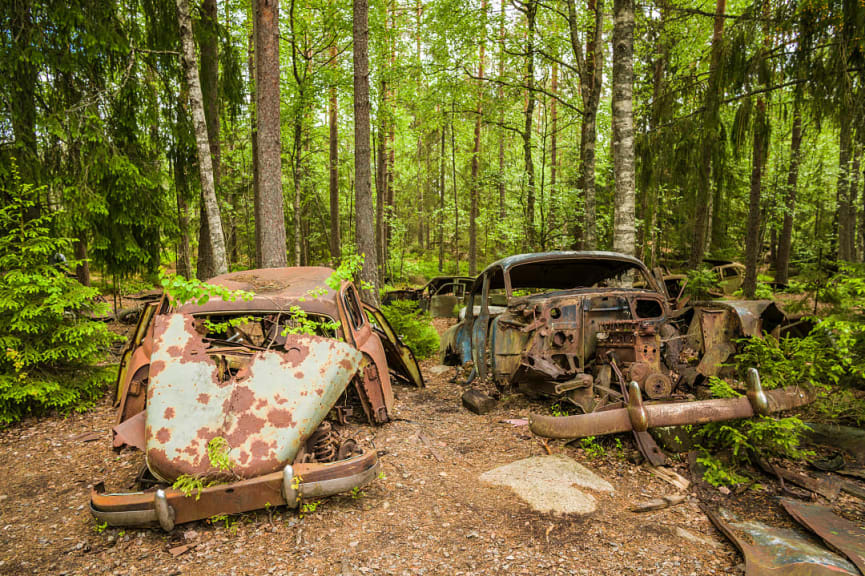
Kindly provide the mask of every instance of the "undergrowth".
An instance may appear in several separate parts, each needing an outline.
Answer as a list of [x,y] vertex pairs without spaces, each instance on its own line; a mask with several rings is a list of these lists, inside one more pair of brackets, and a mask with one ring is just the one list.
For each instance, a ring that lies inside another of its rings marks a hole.
[[439,336],[433,325],[429,314],[419,309],[417,301],[398,300],[382,307],[382,311],[395,332],[419,359],[429,357],[437,353],[439,349]]

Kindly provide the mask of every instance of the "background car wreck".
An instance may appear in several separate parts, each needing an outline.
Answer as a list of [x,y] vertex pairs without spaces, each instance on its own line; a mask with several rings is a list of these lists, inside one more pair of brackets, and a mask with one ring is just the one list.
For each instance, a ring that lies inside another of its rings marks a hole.
[[[442,342],[444,362],[473,365],[468,381],[489,376],[500,386],[512,385],[529,396],[549,396],[578,407],[586,415],[569,417],[583,424],[569,427],[571,437],[617,432],[604,424],[592,424],[596,421],[621,418],[624,429],[645,430],[645,412],[641,405],[643,395],[650,400],[682,400],[702,395],[701,385],[724,369],[724,363],[736,350],[736,340],[745,336],[758,337],[765,331],[779,334],[787,325],[787,317],[771,301],[720,301],[698,302],[671,313],[668,298],[660,282],[639,259],[611,252],[552,252],[508,257],[489,266],[477,279],[467,299],[466,316],[445,335]],[[719,400],[706,400],[700,408],[717,420],[761,413],[767,406],[711,411]],[[774,410],[809,401],[809,395],[792,390],[769,403]],[[664,412],[680,414],[674,419],[695,422],[703,420],[684,404],[671,404]],[[533,419],[533,430],[542,435],[551,434],[551,425],[544,416]],[[506,306],[492,306],[493,298],[505,299]],[[621,408],[601,418],[600,411]],[[628,413],[640,415],[632,426]],[[754,395],[762,395],[757,377]],[[657,425],[657,418],[648,418],[648,426]],[[628,384],[634,382],[634,393],[629,394]]]
[[[239,272],[215,278],[209,282],[227,289],[254,292],[252,299],[229,301],[213,299],[202,305],[191,303],[172,310],[165,298],[147,307],[122,357],[117,390],[117,425],[114,429],[114,447],[132,445],[145,451],[147,470],[143,483],[161,486],[153,492],[108,495],[94,490],[91,506],[95,516],[113,526],[157,522],[167,530],[176,523],[273,505],[296,506],[300,498],[324,496],[358,487],[374,479],[378,465],[375,452],[365,452],[353,440],[342,438],[325,418],[331,413],[342,422],[351,411],[350,395],[357,398],[370,424],[387,422],[394,405],[390,374],[420,387],[424,384],[412,352],[401,343],[379,311],[362,303],[352,282],[341,282],[336,290],[326,284],[333,271],[326,268],[288,268]],[[229,483],[202,489],[193,499],[179,490],[164,488],[182,476]],[[211,443],[216,437],[225,443],[230,470],[216,468],[211,455]]]
[[417,302],[421,310],[428,311],[433,318],[452,318],[458,315],[454,312],[464,301],[465,296],[474,283],[475,277],[459,276],[439,276],[432,279],[421,288],[414,289],[410,288],[390,291],[383,296],[383,304],[387,305],[398,300],[405,300]]

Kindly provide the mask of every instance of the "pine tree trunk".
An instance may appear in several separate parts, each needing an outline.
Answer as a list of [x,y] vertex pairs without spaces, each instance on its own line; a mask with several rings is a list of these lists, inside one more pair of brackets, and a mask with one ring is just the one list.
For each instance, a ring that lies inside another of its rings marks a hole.
[[439,204],[438,227],[438,243],[439,247],[438,268],[439,273],[444,271],[444,223],[445,201],[445,189],[446,185],[445,170],[446,153],[445,146],[445,128],[442,126],[440,134],[439,180]]
[[848,228],[849,220],[849,213],[851,208],[848,195],[849,191],[851,143],[851,127],[850,123],[842,120],[839,133],[839,167],[837,187],[837,212],[836,217],[838,228],[838,259],[845,261],[852,260],[848,251],[850,233]]
[[193,126],[196,139],[198,161],[201,181],[202,197],[209,232],[208,237],[210,241],[214,276],[228,272],[225,241],[222,231],[220,212],[215,190],[212,160],[205,117],[202,92],[198,72],[188,0],[176,0],[182,49],[182,61],[189,93],[190,107],[193,118]]
[[557,189],[557,133],[558,129],[557,102],[556,98],[558,89],[558,63],[554,61],[552,65],[551,93],[553,96],[551,103],[551,132],[550,171],[550,190],[549,213],[549,228],[551,232],[551,240],[554,247],[558,247],[559,243],[553,240],[556,236],[557,221],[556,216],[559,212]]
[[[249,17],[252,22],[252,31],[248,38],[248,57],[247,61],[250,97],[250,124],[252,183],[253,203],[256,207],[260,200],[258,156],[258,127],[256,105],[257,98],[255,66],[255,49],[257,28],[254,3],[250,3]],[[254,267],[261,267],[260,238],[261,227],[256,225],[254,229]],[[249,218],[247,205],[247,221],[252,222]]]
[[526,180],[526,245],[529,250],[534,250],[535,244],[535,179],[532,152],[532,126],[535,107],[534,80],[534,41],[537,7],[537,0],[528,0],[525,4],[528,31],[526,45],[527,71],[526,69],[527,102],[525,112],[524,128],[522,133],[524,160],[524,172]]
[[[425,229],[425,224],[426,220],[425,207],[424,188],[421,181],[421,165],[423,152],[422,137],[419,115],[416,108],[415,113],[415,124],[417,132],[417,185],[419,198],[418,207],[418,244],[420,249],[424,251]],[[417,79],[419,88],[423,89],[421,70],[422,70],[421,49],[421,28],[422,4],[422,0],[417,0],[416,7],[416,32],[415,36],[416,42],[417,72]]]
[[373,227],[374,219],[370,171],[370,113],[369,90],[368,39],[368,0],[353,0],[353,32],[355,143],[355,197],[356,209],[355,238],[358,252],[365,257],[359,280],[372,286],[373,290],[362,290],[362,299],[375,305],[379,303],[378,290],[379,282],[375,232]]
[[797,96],[794,102],[793,120],[791,138],[791,156],[786,187],[784,204],[785,210],[782,228],[779,239],[776,266],[775,282],[786,284],[788,280],[788,273],[797,191],[802,135],[802,122],[800,106],[800,98]]
[[634,163],[633,106],[632,96],[633,86],[633,51],[634,7],[633,0],[614,0],[612,107],[612,145],[615,183],[615,202],[613,247],[615,251],[630,255],[635,255],[635,186]]
[[77,238],[74,243],[74,252],[75,260],[79,262],[76,268],[76,277],[79,283],[86,287],[91,285],[87,245],[87,236],[85,231],[78,231]]
[[266,268],[287,266],[284,206],[282,187],[280,113],[278,0],[255,0],[256,68],[256,98],[259,193],[256,198],[255,215],[261,267]]
[[[28,57],[19,57],[12,64],[13,74],[10,83],[12,97],[9,102],[3,104],[9,106],[14,140],[14,154],[22,181],[28,183],[38,184],[39,179],[37,139],[35,126],[36,118],[36,106],[37,68],[35,59]],[[32,46],[37,31],[34,25],[30,2],[20,1],[14,3],[14,9],[9,9],[12,23],[9,32],[4,31],[4,38],[8,35],[13,44],[28,49]],[[33,210],[28,210],[28,215],[32,217],[38,216],[39,210],[38,206]]]
[[[507,213],[506,208],[506,191],[504,173],[504,162],[505,154],[504,150],[505,142],[505,131],[503,130],[499,137],[499,146],[498,159],[499,163],[498,178],[499,208],[499,214],[500,222],[504,222]],[[499,40],[499,53],[498,72],[501,79],[504,75],[504,53],[506,0],[501,0],[501,14]],[[501,105],[499,121],[502,126],[504,125],[504,117],[505,107]],[[498,98],[501,103],[503,98],[503,88],[500,84],[498,87]]]
[[302,210],[301,201],[303,181],[303,168],[302,164],[303,144],[303,91],[301,90],[299,98],[299,103],[295,113],[294,122],[293,187],[293,208],[294,220],[293,224],[294,266],[302,266]]
[[847,236],[848,246],[846,251],[850,261],[856,261],[856,223],[859,181],[860,169],[860,161],[861,151],[859,143],[855,142],[853,145],[851,171],[849,177],[850,184],[847,198],[847,202],[849,206],[847,228],[848,232]]
[[[477,273],[477,221],[479,214],[479,185],[478,178],[481,137],[481,128],[483,111],[482,104],[483,99],[484,57],[485,44],[482,37],[479,48],[478,80],[478,101],[477,114],[474,131],[474,143],[471,164],[471,187],[469,229],[469,267],[468,274],[474,277]],[[482,0],[481,8],[485,22],[486,0]]]
[[[329,181],[330,203],[330,246],[331,256],[335,264],[341,260],[341,240],[339,198],[339,159],[337,89],[335,81],[330,89],[329,112],[328,116],[329,122]],[[334,73],[338,72],[337,53],[337,47],[335,43],[330,50],[331,63]]]
[[603,0],[589,0],[588,9],[595,15],[593,24],[586,32],[585,61],[582,56],[583,50],[579,37],[579,24],[574,0],[568,0],[568,18],[571,46],[577,60],[581,78],[580,86],[583,103],[583,114],[580,139],[580,182],[584,196],[584,216],[580,225],[574,227],[574,238],[576,246],[591,250],[597,248],[596,203],[596,181],[595,176],[597,136],[596,132],[597,112],[600,100],[603,78],[604,57],[603,42]]
[[698,173],[698,182],[695,207],[689,267],[696,270],[701,265],[705,250],[711,182],[710,176],[712,168],[713,153],[716,145],[719,117],[720,96],[719,75],[721,63],[726,0],[717,0],[711,51],[711,64],[701,139],[701,158]]
[[754,122],[753,133],[752,168],[750,184],[749,205],[749,210],[746,229],[745,276],[742,288],[745,298],[753,298],[756,290],[757,270],[760,248],[761,193],[763,169],[765,164],[766,136],[767,127],[766,120],[766,103],[761,97],[757,103],[757,115]]

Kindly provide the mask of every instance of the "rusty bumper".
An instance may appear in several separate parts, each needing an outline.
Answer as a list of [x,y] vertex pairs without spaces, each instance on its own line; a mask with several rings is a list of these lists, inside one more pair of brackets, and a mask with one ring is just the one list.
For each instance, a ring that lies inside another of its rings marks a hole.
[[159,525],[163,530],[170,531],[178,524],[208,518],[218,514],[235,514],[280,505],[296,508],[300,500],[335,495],[367,484],[377,477],[379,466],[376,452],[372,451],[353,458],[333,463],[309,463],[285,466],[282,471],[232,483],[203,488],[197,498],[192,494],[188,496],[176,489],[162,489],[152,492],[119,493],[107,494],[94,489],[91,494],[91,513],[100,521],[112,526]]
[[557,417],[534,414],[530,416],[530,428],[534,434],[542,437],[568,439],[634,431],[641,432],[653,427],[659,427],[698,424],[744,418],[787,410],[808,404],[814,400],[814,392],[796,387],[791,387],[763,392],[757,370],[752,368],[748,375],[748,391],[745,397],[687,402],[643,405],[638,385],[631,381],[628,407],[573,416]]

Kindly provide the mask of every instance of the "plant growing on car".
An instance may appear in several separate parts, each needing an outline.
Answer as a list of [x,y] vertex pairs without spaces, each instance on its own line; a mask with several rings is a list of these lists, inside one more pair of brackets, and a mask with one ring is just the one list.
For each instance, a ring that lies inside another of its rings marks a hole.
[[239,300],[251,301],[255,293],[241,290],[231,290],[225,287],[206,283],[194,278],[189,279],[170,273],[163,267],[159,269],[158,274],[160,283],[173,306],[179,306],[193,301],[200,305],[206,304],[211,298],[218,297],[225,301],[234,301]]
[[689,270],[687,274],[687,284],[684,291],[691,296],[694,300],[703,300],[709,298],[709,292],[719,289],[719,279],[717,273],[707,268],[700,268],[702,269]]
[[[104,365],[110,345],[121,338],[109,331],[104,323],[91,320],[90,315],[101,315],[107,312],[107,305],[97,302],[98,290],[81,285],[64,266],[51,264],[53,256],[71,251],[71,241],[53,234],[56,212],[44,210],[34,218],[32,213],[37,206],[38,192],[30,184],[22,183],[13,164],[11,179],[0,184],[0,192],[6,198],[0,210],[0,342],[0,426],[16,421],[28,414],[39,414],[52,410],[83,410],[92,405],[115,374],[112,367]],[[65,265],[72,269],[79,263],[71,260]]]
[[172,487],[183,492],[185,497],[190,497],[194,492],[196,501],[200,499],[202,489],[219,484],[226,477],[231,477],[235,476],[233,472],[234,463],[230,458],[230,446],[224,437],[216,436],[207,443],[207,455],[211,466],[217,470],[217,474],[199,474],[195,475],[183,474],[176,479]]

